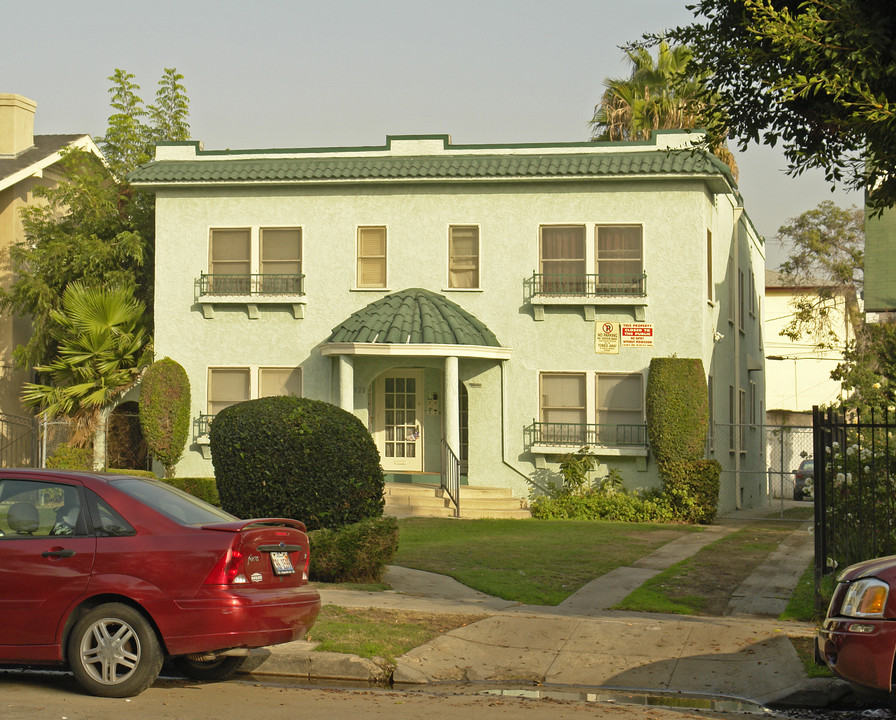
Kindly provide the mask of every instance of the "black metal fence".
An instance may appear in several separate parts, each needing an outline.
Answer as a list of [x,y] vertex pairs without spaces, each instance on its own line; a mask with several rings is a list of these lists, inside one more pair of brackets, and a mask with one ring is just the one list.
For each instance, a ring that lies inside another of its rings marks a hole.
[[35,467],[39,465],[39,435],[37,421],[31,417],[23,417],[0,413],[0,467]]
[[824,411],[816,407],[813,411],[815,526],[815,575],[816,605],[823,605],[823,588],[828,577],[849,565],[867,559],[896,553],[896,416],[894,412],[870,413],[866,416],[856,412],[846,413],[829,409]]

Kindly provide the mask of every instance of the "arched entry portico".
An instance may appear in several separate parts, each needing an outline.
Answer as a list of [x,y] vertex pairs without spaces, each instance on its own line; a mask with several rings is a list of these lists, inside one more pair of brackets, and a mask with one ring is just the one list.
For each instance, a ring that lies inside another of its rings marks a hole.
[[359,310],[334,329],[321,354],[338,358],[338,395],[340,407],[355,413],[356,374],[372,378],[368,388],[368,424],[380,451],[386,473],[438,471],[443,478],[448,471],[459,475],[459,467],[445,468],[445,457],[458,466],[461,453],[461,426],[460,375],[461,363],[468,359],[501,361],[510,358],[511,349],[502,347],[493,333],[476,317],[438,293],[416,288],[391,294]]

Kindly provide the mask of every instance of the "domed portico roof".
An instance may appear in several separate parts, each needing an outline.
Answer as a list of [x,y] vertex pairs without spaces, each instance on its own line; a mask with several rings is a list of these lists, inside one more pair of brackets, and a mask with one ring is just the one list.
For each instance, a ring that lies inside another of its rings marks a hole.
[[411,288],[388,295],[355,312],[351,316],[334,328],[323,349],[324,354],[421,355],[505,358],[510,356],[510,349],[502,347],[495,335],[483,322],[461,307],[440,294],[420,288]]

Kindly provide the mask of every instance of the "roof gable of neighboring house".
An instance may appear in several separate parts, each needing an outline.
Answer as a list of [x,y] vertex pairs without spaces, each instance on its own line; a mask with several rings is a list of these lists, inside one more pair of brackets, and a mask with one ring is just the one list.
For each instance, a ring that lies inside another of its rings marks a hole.
[[75,148],[91,152],[102,159],[102,154],[89,135],[77,134],[53,134],[51,135],[35,135],[32,147],[14,156],[0,156],[0,191],[13,186],[22,180],[40,174],[60,160],[65,151]]

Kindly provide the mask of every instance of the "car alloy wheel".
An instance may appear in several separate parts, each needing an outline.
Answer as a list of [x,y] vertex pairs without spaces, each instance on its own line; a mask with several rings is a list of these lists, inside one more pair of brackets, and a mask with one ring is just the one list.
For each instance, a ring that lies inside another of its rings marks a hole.
[[126,697],[138,694],[151,685],[158,676],[162,665],[162,655],[155,631],[143,615],[132,607],[119,603],[109,603],[92,609],[80,618],[72,630],[67,647],[69,664],[78,683],[91,694],[106,697]]

